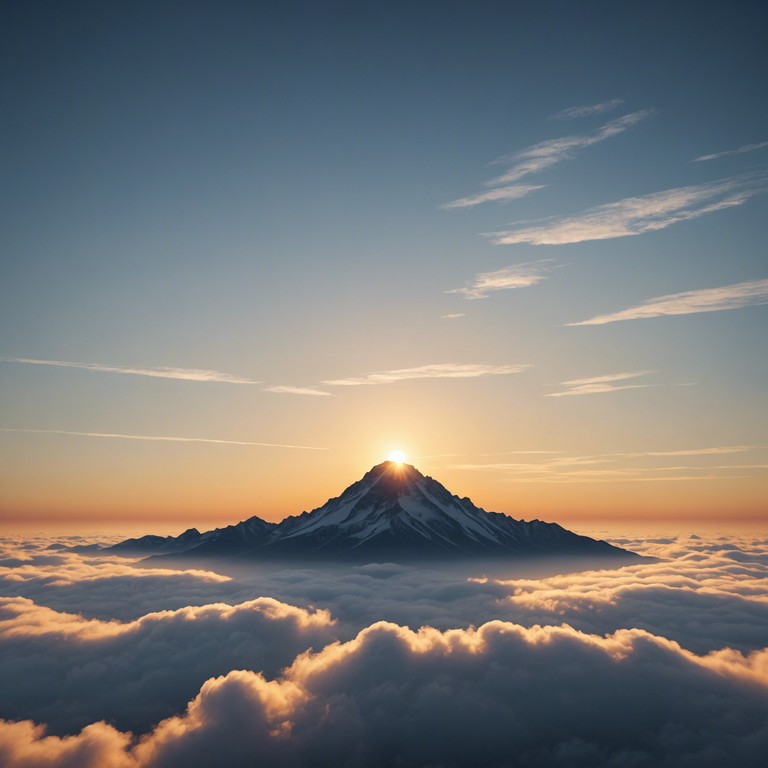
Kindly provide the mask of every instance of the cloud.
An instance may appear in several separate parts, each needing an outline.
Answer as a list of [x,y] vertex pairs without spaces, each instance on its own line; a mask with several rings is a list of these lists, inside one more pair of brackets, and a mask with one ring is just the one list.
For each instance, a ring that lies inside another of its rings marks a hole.
[[484,364],[468,364],[442,363],[402,369],[397,369],[370,373],[359,377],[323,381],[324,384],[335,386],[352,386],[386,384],[406,380],[441,378],[471,378],[518,373],[531,367],[527,364],[494,365]]
[[487,453],[479,454],[482,456],[517,455],[518,454],[528,455],[535,454],[554,454],[563,453],[563,451],[555,450],[548,450],[537,449],[533,450],[519,450]]
[[[163,718],[180,713],[206,680],[236,668],[255,668],[273,676],[309,647],[322,647],[336,639],[334,623],[327,611],[306,610],[263,597],[233,606],[221,603],[146,614],[132,622],[102,621],[56,611],[23,598],[0,598],[0,655],[14,659],[14,664],[0,669],[3,691],[2,716],[12,712],[54,725],[59,732],[76,730],[101,718],[133,731],[148,730]],[[42,696],[29,696],[33,686],[46,693]],[[62,700],[70,704],[61,708]]]
[[511,200],[519,199],[533,192],[544,188],[545,185],[509,185],[489,190],[485,192],[458,199],[442,205],[441,208],[449,210],[459,208],[472,207],[487,202],[505,202]]
[[0,756],[9,768],[138,768],[134,759],[128,754],[132,741],[132,734],[120,732],[103,722],[93,723],[82,730],[78,735],[61,738],[46,734],[46,727],[27,721],[14,723],[0,720]]
[[204,382],[240,384],[259,384],[259,381],[213,370],[164,367],[148,368],[137,368],[125,366],[116,366],[97,363],[90,363],[10,357],[0,357],[0,361],[27,364],[74,368],[96,372],[125,374],[159,378]]
[[493,291],[530,287],[539,283],[546,279],[545,273],[551,269],[550,260],[542,260],[534,262],[524,263],[507,267],[496,271],[480,273],[463,288],[453,289],[445,292],[461,294],[468,299],[485,299]]
[[190,443],[204,443],[228,445],[267,447],[309,450],[328,450],[324,447],[271,443],[263,442],[239,441],[191,437],[165,436],[131,435],[127,434],[87,432],[39,429],[8,428],[0,427],[0,432],[43,434],[99,438],[121,439],[130,440]]
[[716,455],[743,452],[753,450],[756,446],[745,446],[722,446],[702,448],[685,449],[669,451],[652,451],[637,453],[633,453],[615,454],[623,456],[648,456],[652,457],[675,456],[710,455]]
[[487,202],[517,199],[543,187],[536,185],[523,185],[515,183],[527,176],[544,171],[565,160],[571,159],[580,151],[621,133],[651,115],[652,110],[642,110],[611,120],[592,133],[569,136],[545,141],[495,160],[493,164],[503,164],[509,166],[506,172],[486,182],[485,186],[493,188],[486,192],[462,198],[443,204],[441,208],[450,209],[471,207]]
[[572,107],[563,110],[553,115],[551,119],[567,120],[600,114],[611,111],[625,102],[620,98],[615,98],[592,105],[588,105]]
[[754,305],[762,305],[768,303],[768,278],[729,285],[717,288],[694,290],[652,298],[637,306],[606,315],[600,315],[587,320],[565,324],[569,326],[598,325],[627,320],[645,319],[662,316],[682,315],[738,309]]
[[330,396],[330,393],[316,388],[308,387],[299,387],[287,385],[277,385],[264,388],[264,391],[275,393],[303,395],[308,396]]
[[550,393],[544,396],[553,397],[599,394],[628,389],[649,387],[659,385],[645,384],[638,384],[616,385],[615,382],[628,380],[654,373],[654,371],[644,371],[616,373],[588,378],[584,378],[561,382],[566,389],[560,392]]
[[735,154],[741,154],[757,150],[768,146],[768,141],[740,146],[736,149],[724,151],[695,158],[692,162],[697,162],[708,161]]
[[642,196],[629,198],[590,209],[580,215],[552,219],[533,226],[520,226],[488,234],[496,244],[510,244],[527,243],[535,245],[559,245],[639,235],[664,229],[676,223],[695,219],[706,214],[744,204],[752,197],[765,191],[767,178],[759,176],[743,176],[730,179],[671,189]]
[[[173,562],[174,568],[134,567],[130,558],[81,553],[62,550],[53,555],[50,550],[20,552],[17,544],[0,545],[0,597],[24,597],[57,610],[105,620],[131,621],[153,611],[171,610],[214,602],[242,602],[253,597],[252,592],[243,591],[241,583],[221,573],[201,569],[201,562],[185,567]],[[109,537],[99,536],[99,543],[116,543]],[[95,542],[66,541],[66,545]],[[125,534],[115,538],[125,539]]]
[[[10,597],[21,595],[59,612],[120,621],[120,636],[126,636],[127,627],[149,613],[169,612],[178,618],[180,609],[194,605],[243,605],[265,593],[284,604],[324,607],[338,619],[338,638],[350,638],[370,624],[382,619],[412,626],[428,625],[442,629],[479,624],[499,618],[529,625],[553,620],[536,613],[526,614],[500,601],[515,591],[494,581],[477,583],[477,576],[501,574],[500,578],[517,583],[553,578],[591,581],[642,588],[667,581],[670,587],[684,586],[667,578],[673,573],[699,595],[695,608],[685,609],[686,591],[666,592],[665,604],[678,599],[679,610],[654,612],[652,599],[642,616],[631,606],[607,618],[584,610],[577,619],[581,630],[601,635],[643,620],[640,626],[679,641],[687,647],[707,651],[730,645],[745,650],[762,647],[762,639],[768,630],[768,608],[748,621],[744,612],[753,609],[740,599],[768,595],[768,558],[762,538],[734,534],[725,539],[672,537],[659,544],[645,537],[613,538],[612,542],[661,561],[617,568],[602,560],[541,559],[537,561],[469,562],[441,569],[389,564],[316,568],[267,568],[255,563],[232,569],[232,579],[203,571],[133,568],[128,560],[64,553],[56,560],[41,557],[16,543],[4,546],[0,540],[0,556],[33,559],[34,563],[4,569],[1,584]],[[555,460],[563,470],[617,461],[611,456],[565,456]],[[727,632],[721,625],[727,615],[721,598],[733,598]],[[716,589],[719,597],[708,610],[702,602],[704,594]],[[690,622],[694,611],[701,625],[694,628]],[[586,532],[607,539],[606,532]],[[571,622],[571,615],[563,614],[559,620]],[[16,572],[20,576],[14,581],[7,578]],[[734,560],[744,563],[734,570]],[[541,583],[542,594],[550,587]]]
[[565,160],[573,158],[577,152],[620,134],[653,114],[651,110],[641,110],[607,122],[593,133],[569,136],[545,141],[495,160],[494,164],[507,164],[511,167],[503,174],[487,182],[487,186],[495,187],[515,182],[529,175],[543,171]]
[[[234,768],[261,763],[295,768],[312,765],[499,766],[513,758],[521,766],[604,768],[627,765],[761,766],[768,746],[768,597],[768,560],[765,535],[639,537],[630,530],[609,540],[655,559],[616,568],[566,561],[466,563],[443,569],[383,564],[337,568],[266,568],[252,562],[227,581],[198,580],[200,590],[234,589],[226,600],[145,613],[132,620],[86,618],[94,596],[101,610],[123,611],[123,595],[133,594],[148,604],[185,591],[178,582],[163,590],[164,571],[145,576],[127,563],[64,552],[52,557],[46,547],[75,538],[0,539],[0,556],[29,563],[6,571],[24,573],[19,590],[38,589],[36,602],[15,597],[0,602],[0,762],[6,768],[123,768],[200,767],[219,764]],[[78,584],[80,606],[66,612],[46,605]],[[562,457],[561,462],[585,463],[602,457]],[[233,601],[232,595],[255,591],[262,596]]]
[[466,313],[451,313],[447,314],[441,315],[441,319],[458,319],[458,318],[466,316]]
[[[425,628],[415,631],[383,621],[367,628],[352,640],[301,656],[274,681],[254,671],[238,670],[207,681],[182,715],[163,721],[134,745],[124,733],[104,724],[94,724],[89,731],[67,739],[48,737],[29,722],[1,724],[0,757],[7,768],[19,768],[33,755],[37,765],[61,765],[64,755],[80,746],[80,766],[130,765],[139,768],[222,764],[235,768],[252,765],[255,757],[265,764],[296,766],[318,765],[487,766],[507,764],[513,754],[518,765],[541,766],[695,765],[708,768],[729,763],[759,766],[768,745],[765,700],[765,651],[747,657],[733,650],[698,656],[665,639],[639,629],[623,629],[604,637],[582,633],[568,627],[525,627],[499,620],[474,628],[443,631]],[[81,747],[87,738],[94,754]]]
[[[549,484],[610,483],[688,482],[693,481],[698,482],[739,479],[757,476],[753,474],[733,474],[727,475],[703,474],[703,472],[721,468],[716,468],[673,467],[661,469],[628,469],[582,470],[558,474],[548,478],[520,476],[514,478],[514,482],[537,484],[544,482]],[[692,474],[666,474],[662,475],[653,473],[682,470],[699,470]]]
[[[684,537],[672,537],[655,543],[640,539],[622,539],[623,544],[659,560],[655,562],[612,570],[595,570],[569,576],[560,575],[533,580],[516,579],[502,582],[513,590],[505,600],[526,612],[526,622],[549,623],[567,615],[569,625],[581,631],[591,632],[629,625],[676,640],[690,650],[704,654],[726,647],[738,647],[744,654],[764,645],[762,634],[768,624],[768,599],[764,590],[768,585],[766,568],[753,565],[754,571],[748,574],[733,568],[735,558],[744,557],[746,562],[753,562],[759,547],[733,539],[734,550],[706,543],[698,547]],[[707,626],[699,635],[698,620],[705,618]]]
[[627,461],[631,459],[660,459],[684,456],[714,456],[738,452],[740,446],[706,449],[693,449],[677,451],[652,451],[586,455],[556,456],[552,458],[533,461],[469,463],[449,465],[453,469],[499,473],[515,482],[544,484],[596,482],[664,482],[696,481],[732,479],[736,477],[760,477],[756,472],[736,475],[732,473],[745,469],[760,470],[767,468],[765,464],[714,465],[708,464],[680,466],[674,466],[664,463],[660,466],[651,466],[645,461]]

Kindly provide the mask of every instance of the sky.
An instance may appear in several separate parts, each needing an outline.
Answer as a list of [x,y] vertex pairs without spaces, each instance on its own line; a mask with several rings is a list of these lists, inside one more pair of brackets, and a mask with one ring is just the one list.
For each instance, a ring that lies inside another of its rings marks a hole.
[[766,399],[768,120],[762,3],[577,3],[541,2],[299,3],[6,3],[0,12],[0,141],[4,182],[0,189],[0,516],[1,525],[170,527],[230,523],[254,514],[273,520],[319,506],[396,450],[455,492],[490,510],[577,526],[596,521],[725,526],[764,524],[768,482],[768,411]]

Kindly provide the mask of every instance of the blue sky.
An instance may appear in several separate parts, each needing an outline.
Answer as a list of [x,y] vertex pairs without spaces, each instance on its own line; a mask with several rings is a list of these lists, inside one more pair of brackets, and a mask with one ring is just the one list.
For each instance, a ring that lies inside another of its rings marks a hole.
[[[0,446],[3,513],[9,520],[87,516],[234,517],[248,511],[274,518],[321,503],[394,448],[402,448],[418,466],[484,506],[525,517],[606,514],[758,517],[766,491],[765,342],[768,268],[765,251],[768,134],[762,4],[678,3],[283,3],[277,6],[233,3],[21,4],[4,7],[0,27],[3,172],[0,266]],[[97,435],[190,438],[234,443],[129,440]]]

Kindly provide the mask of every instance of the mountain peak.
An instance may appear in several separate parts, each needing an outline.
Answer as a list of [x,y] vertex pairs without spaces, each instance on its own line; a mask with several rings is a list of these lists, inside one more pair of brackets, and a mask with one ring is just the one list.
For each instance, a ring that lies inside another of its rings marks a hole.
[[315,510],[313,514],[338,502],[342,504],[354,503],[350,511],[350,522],[353,518],[359,518],[362,512],[373,507],[381,511],[385,510],[390,516],[396,512],[404,513],[407,506],[413,506],[413,500],[426,501],[426,494],[451,497],[450,493],[436,481],[422,473],[412,465],[393,461],[385,461],[369,469],[362,479],[351,485],[336,499],[329,500],[324,507]]
[[386,473],[392,473],[404,475],[417,474],[415,475],[423,476],[414,466],[403,462],[398,462],[390,460],[386,460],[372,467],[366,475],[378,475]]
[[[232,526],[202,534],[190,530],[176,539],[162,542],[161,552],[182,551],[187,555],[216,556],[233,554],[278,559],[350,560],[372,562],[443,558],[494,557],[565,554],[614,555],[631,554],[605,543],[575,534],[554,523],[517,520],[504,514],[487,512],[473,504],[471,500],[453,495],[441,484],[409,464],[388,460],[374,466],[359,480],[313,511],[286,518],[279,523],[268,523],[255,516]],[[155,546],[154,537],[145,537],[147,546]]]
[[367,481],[379,485],[383,484],[395,488],[402,488],[406,486],[410,483],[421,479],[425,479],[424,475],[416,469],[413,465],[387,460],[373,467],[363,476],[362,483]]

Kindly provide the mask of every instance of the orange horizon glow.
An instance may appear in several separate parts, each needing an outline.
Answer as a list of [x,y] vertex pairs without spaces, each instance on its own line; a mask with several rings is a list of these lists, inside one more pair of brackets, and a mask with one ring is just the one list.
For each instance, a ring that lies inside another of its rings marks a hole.
[[[235,523],[254,515],[275,522],[316,508],[341,492],[379,462],[375,459],[331,467],[324,461],[305,468],[300,478],[289,461],[278,467],[279,471],[253,471],[243,478],[238,467],[199,466],[195,474],[163,470],[161,466],[142,472],[102,474],[98,482],[80,486],[70,478],[49,474],[45,495],[33,484],[24,486],[26,493],[5,491],[0,506],[0,530],[46,526],[69,529],[80,526],[184,530],[189,527],[212,528]],[[649,483],[533,483],[502,479],[491,474],[438,466],[415,460],[416,469],[435,478],[455,494],[467,497],[484,509],[528,520],[536,518],[570,527],[590,525],[715,526],[766,527],[766,518],[759,481],[747,482],[742,479],[722,479],[715,490],[712,483],[691,484],[683,482]]]

